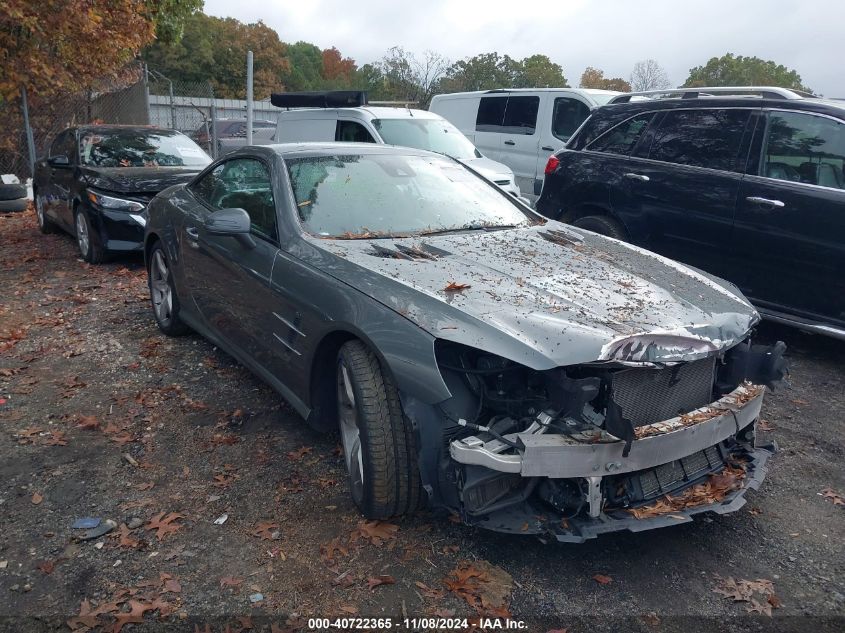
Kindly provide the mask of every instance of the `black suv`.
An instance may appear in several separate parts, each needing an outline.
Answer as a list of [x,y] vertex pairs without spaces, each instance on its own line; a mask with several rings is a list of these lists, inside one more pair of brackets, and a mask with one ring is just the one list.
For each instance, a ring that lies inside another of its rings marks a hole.
[[567,147],[550,157],[537,209],[546,216],[636,244],[735,282],[767,317],[845,340],[845,103],[821,99],[778,88],[733,89],[701,88],[621,95],[594,112],[568,142]]

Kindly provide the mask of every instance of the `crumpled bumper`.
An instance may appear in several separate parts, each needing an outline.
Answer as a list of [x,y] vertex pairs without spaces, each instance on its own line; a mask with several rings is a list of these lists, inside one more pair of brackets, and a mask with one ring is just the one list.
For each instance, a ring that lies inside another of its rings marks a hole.
[[[736,442],[735,438],[759,418],[764,391],[762,387],[746,383],[717,401],[683,416],[637,428],[637,436],[627,457],[622,457],[624,442],[614,440],[591,443],[580,442],[566,435],[547,433],[518,433],[506,437],[522,447],[517,451],[496,440],[482,440],[475,436],[451,441],[450,454],[454,461],[469,466],[477,466],[526,478],[583,479],[587,489],[585,512],[565,521],[538,519],[536,509],[527,503],[484,516],[466,517],[470,523],[497,531],[520,533],[548,534],[563,542],[581,542],[604,533],[625,530],[635,532],[688,522],[697,514],[704,512],[723,514],[736,511],[745,504],[744,494],[749,489],[757,489],[765,476],[767,461],[776,447],[755,447],[748,443]],[[637,518],[625,508],[609,509],[602,491],[602,478],[644,471],[681,459],[727,441],[732,444],[730,458],[742,463],[745,474],[737,488],[727,493],[717,502],[687,507],[647,518]]]

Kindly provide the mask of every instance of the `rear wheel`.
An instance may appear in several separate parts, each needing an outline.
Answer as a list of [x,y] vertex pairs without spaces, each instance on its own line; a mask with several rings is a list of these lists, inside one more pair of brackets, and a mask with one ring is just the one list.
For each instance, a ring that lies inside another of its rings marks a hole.
[[149,255],[148,282],[152,308],[157,325],[162,332],[169,336],[182,336],[191,330],[180,318],[180,304],[176,292],[170,265],[161,243],[157,242],[152,248]]
[[382,371],[378,357],[360,341],[350,341],[342,346],[337,358],[337,399],[340,430],[352,498],[359,510],[369,519],[384,519],[412,512],[419,507],[421,490],[415,442],[410,422],[403,415],[397,390],[388,376]]
[[104,262],[104,252],[97,240],[88,214],[82,209],[78,209],[75,214],[75,229],[77,242],[82,259],[87,262],[93,264],[98,264]]
[[46,217],[43,199],[39,196],[37,190],[34,193],[34,202],[38,226],[41,233],[46,234],[54,233],[56,229],[54,223]]
[[625,229],[618,221],[611,217],[604,215],[596,215],[594,216],[586,216],[578,219],[573,222],[574,226],[588,230],[609,237],[624,241],[628,240]]

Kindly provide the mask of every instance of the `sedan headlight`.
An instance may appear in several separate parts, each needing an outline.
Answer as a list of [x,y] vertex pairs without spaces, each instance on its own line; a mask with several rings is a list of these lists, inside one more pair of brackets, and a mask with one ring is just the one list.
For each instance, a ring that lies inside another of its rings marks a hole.
[[139,212],[144,210],[145,205],[139,202],[110,196],[94,192],[89,190],[87,195],[90,202],[101,208],[110,210],[132,212]]

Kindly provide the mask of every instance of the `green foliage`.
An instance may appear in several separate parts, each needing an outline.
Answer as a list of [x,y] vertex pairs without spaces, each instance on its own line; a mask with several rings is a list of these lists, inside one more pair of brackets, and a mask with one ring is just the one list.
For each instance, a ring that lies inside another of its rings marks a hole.
[[554,63],[545,55],[537,54],[527,57],[522,60],[516,60],[506,55],[500,56],[496,51],[457,61],[449,67],[441,83],[439,92],[451,92],[485,90],[503,88],[569,87],[560,65]]
[[802,84],[800,76],[797,72],[775,62],[754,57],[736,56],[730,52],[719,58],[713,57],[705,65],[692,68],[684,86],[689,87],[712,86],[775,86],[812,92]]
[[189,17],[201,11],[204,5],[204,0],[149,0],[146,4],[155,25],[155,34],[158,41],[169,43],[176,42],[182,37],[185,25]]

